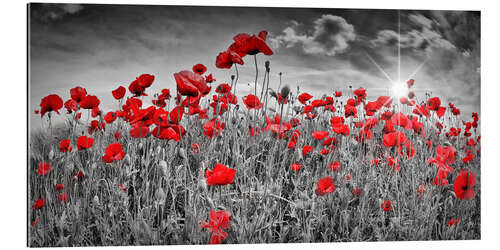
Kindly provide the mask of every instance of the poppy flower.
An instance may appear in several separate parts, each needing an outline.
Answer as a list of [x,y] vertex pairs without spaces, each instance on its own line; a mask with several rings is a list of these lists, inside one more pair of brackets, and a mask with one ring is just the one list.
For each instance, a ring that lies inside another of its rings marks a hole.
[[350,181],[351,179],[351,177],[348,173],[345,178],[347,180],[345,181]]
[[94,140],[93,138],[85,136],[80,136],[77,140],[77,147],[79,151],[80,151],[84,149],[88,149],[92,147]]
[[408,89],[409,88],[411,88],[414,84],[415,80],[413,79],[409,79],[407,82]]
[[116,120],[117,116],[118,115],[114,112],[111,111],[109,112],[104,116],[104,120],[109,124]]
[[403,96],[402,98],[401,96],[399,100],[401,104],[408,104],[409,100],[407,97]]
[[312,136],[317,140],[321,140],[328,136],[329,134],[329,132],[327,131],[314,131],[313,133],[312,131]]
[[383,143],[385,147],[390,148],[396,146],[400,147],[400,145],[404,143],[406,140],[404,133],[397,131],[396,132],[392,132],[390,133],[384,134],[383,139]]
[[117,131],[117,133],[116,131],[114,135],[115,139],[116,140],[118,141],[121,135],[121,133]]
[[388,164],[391,168],[395,168],[396,171],[400,171],[399,162],[398,158],[394,159],[392,155],[387,158]]
[[206,177],[206,181],[208,185],[223,185],[234,184],[234,177],[236,173],[236,170],[225,166],[225,165],[219,163],[214,166],[213,172],[207,169],[205,172]]
[[385,199],[381,206],[382,209],[386,212],[388,212],[393,209],[391,202],[392,201],[386,200]]
[[60,183],[61,184],[57,184],[55,187],[56,190],[63,190],[64,188],[64,184]]
[[447,178],[450,172],[445,170],[446,169],[439,168],[437,173],[436,173],[435,177],[433,181],[433,184],[437,186],[443,186],[448,185],[448,182]]
[[201,75],[185,70],[177,73],[174,73],[174,77],[176,81],[178,91],[180,95],[185,96],[197,97],[199,95],[205,95],[209,93],[211,89],[206,83],[205,79]]
[[114,160],[118,161],[122,159],[126,154],[123,150],[123,148],[121,144],[117,142],[118,143],[115,143],[108,145],[105,151],[105,155],[101,158],[107,163],[113,163]]
[[411,120],[407,116],[400,112],[393,114],[391,118],[391,121],[393,125],[402,127],[403,128],[406,130],[408,130],[412,128],[412,124]]
[[196,73],[200,75],[204,74],[206,72],[207,68],[202,64],[198,64],[194,65],[192,69],[194,73]]
[[82,172],[81,170],[77,172],[73,178],[75,180],[79,180],[83,178],[84,176],[83,170]]
[[50,164],[45,162],[40,162],[39,165],[39,169],[38,167],[37,173],[40,175],[44,175],[48,174],[51,170]]
[[330,169],[334,171],[338,171],[340,169],[340,165],[338,161],[337,161],[330,163],[331,164],[327,167]]
[[322,145],[325,146],[329,146],[335,144],[336,140],[334,137],[328,137],[323,141]]
[[267,31],[260,31],[258,36],[254,35],[250,35],[245,33],[241,33],[237,35],[233,38],[234,42],[228,49],[228,51],[232,51],[237,53],[238,55],[242,57],[246,55],[255,55],[259,53],[262,53],[266,55],[271,55],[274,53],[271,49],[266,43]]
[[345,112],[345,118],[347,118],[351,116],[355,118],[357,118],[357,110],[355,106],[347,105],[344,106]]
[[410,91],[407,96],[409,97],[407,98],[413,99],[415,97],[415,93],[412,91]]
[[77,106],[78,104],[75,100],[71,99],[67,100],[64,104],[65,109],[66,108],[68,113],[72,113],[72,111],[76,111],[77,110]]
[[459,218],[453,218],[448,221],[448,226],[450,227],[454,225],[458,225],[459,222],[460,224],[461,219]]
[[71,152],[72,150],[71,141],[69,139],[65,139],[60,141],[60,152]]
[[140,125],[136,127],[131,129],[129,132],[131,137],[136,138],[144,138],[148,136],[150,131],[149,127],[142,125],[142,126]]
[[356,94],[357,99],[361,101],[365,99],[366,95],[366,89],[364,89],[360,87],[361,88],[356,89],[353,93],[354,93],[355,96]]
[[325,177],[319,180],[317,184],[317,189],[316,187],[315,192],[318,196],[322,196],[326,194],[326,193],[330,193],[334,192],[336,188],[333,178],[328,176],[329,177]]
[[35,210],[38,210],[44,207],[45,204],[45,200],[42,198],[38,199],[33,205],[33,209]]
[[91,95],[87,95],[82,99],[80,103],[80,107],[84,109],[94,109],[94,108],[99,106],[100,102],[100,100],[95,96]]
[[128,88],[130,92],[131,93],[135,96],[133,97],[146,96],[148,95],[145,92],[146,88],[145,88],[140,85],[138,80],[137,79],[133,81],[132,81]]
[[242,59],[238,53],[231,51],[227,50],[229,51],[220,52],[216,58],[216,67],[219,68],[227,68],[227,69],[231,68],[234,63],[238,64],[243,65],[244,63]]
[[42,117],[48,112],[54,111],[58,114],[60,114],[58,109],[61,109],[63,105],[63,101],[58,95],[52,94],[42,98],[40,105],[41,109],[40,112]]
[[68,194],[64,193],[60,193],[58,196],[58,198],[59,202],[63,203],[67,203],[69,201],[69,197]]
[[342,96],[342,92],[340,91],[335,91],[335,97],[341,97]]
[[70,93],[71,99],[75,100],[78,103],[80,103],[83,98],[87,95],[87,92],[85,88],[78,86],[77,87],[70,89]]
[[214,118],[207,122],[203,125],[204,130],[203,133],[207,138],[211,138],[214,136],[219,136],[223,132],[225,127],[225,123],[221,122],[220,121],[218,118]]
[[298,100],[303,104],[304,104],[313,97],[313,96],[307,93],[303,93],[298,96]]
[[309,145],[305,145],[304,147],[303,145],[302,155],[305,156],[309,153],[313,151],[313,147]]
[[222,94],[226,94],[230,92],[231,91],[231,87],[226,83],[221,83],[223,84],[219,84],[216,89],[216,93]]
[[379,165],[380,161],[380,159],[376,158],[375,159],[371,159],[369,162],[371,166]]
[[301,167],[301,164],[299,163],[293,163],[295,164],[291,164],[291,169],[295,171],[299,171]]
[[425,188],[423,184],[420,184],[418,188],[418,193],[423,194],[425,192]]
[[148,74],[143,74],[136,78],[136,79],[139,86],[145,89],[151,86],[155,78],[154,75]]
[[214,79],[213,76],[214,75],[210,74],[206,76],[205,75],[205,80],[207,83],[211,83],[216,81],[215,77]]
[[357,188],[353,188],[352,192],[354,196],[360,196],[361,194],[361,189]]
[[430,110],[437,111],[439,108],[441,104],[441,101],[439,97],[432,97],[427,100],[427,106]]
[[112,91],[112,94],[115,99],[119,100],[123,98],[126,92],[126,91],[125,87],[121,86],[118,87],[118,88]]
[[201,147],[199,143],[193,143],[192,146],[192,151],[194,154],[198,154],[200,153],[200,149]]
[[209,230],[211,234],[211,238],[210,239],[209,244],[219,244],[223,242],[221,241],[229,235],[224,230],[229,228],[230,226],[231,215],[229,211],[225,211],[223,210],[219,211],[211,210],[209,215],[210,221],[208,222],[202,222],[201,227]]
[[463,164],[464,163],[472,162],[475,157],[473,153],[472,154],[472,150],[467,150],[467,154],[462,160]]
[[321,155],[326,155],[331,152],[330,149],[322,149],[320,152]]
[[179,123],[182,119],[184,112],[184,107],[180,106],[178,106],[171,110],[171,111],[169,114],[169,119],[171,123],[175,124],[179,124]]
[[476,177],[474,173],[470,171],[466,170],[462,170],[459,174],[455,180],[453,188],[455,194],[458,199],[462,199],[469,200],[475,197],[475,192],[473,188],[476,183]]
[[249,95],[243,98],[243,101],[247,108],[248,109],[258,109],[262,108],[263,104],[260,102],[259,98],[252,94]]

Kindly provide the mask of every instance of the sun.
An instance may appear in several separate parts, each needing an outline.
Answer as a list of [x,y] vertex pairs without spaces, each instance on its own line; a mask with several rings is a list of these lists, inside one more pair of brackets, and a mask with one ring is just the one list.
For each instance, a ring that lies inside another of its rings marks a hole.
[[408,90],[406,86],[403,82],[394,82],[391,89],[392,91],[392,95],[395,97],[400,98],[407,95]]

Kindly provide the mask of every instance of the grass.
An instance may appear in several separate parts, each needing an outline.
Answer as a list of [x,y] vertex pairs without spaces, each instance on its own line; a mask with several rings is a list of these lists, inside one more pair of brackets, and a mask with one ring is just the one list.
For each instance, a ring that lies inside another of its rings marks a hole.
[[[209,231],[200,229],[201,222],[208,221],[209,210],[229,210],[232,216],[228,236],[222,242],[232,244],[243,243],[311,242],[457,240],[480,239],[480,153],[471,163],[463,164],[465,140],[462,135],[449,141],[443,134],[436,135],[433,126],[438,119],[434,116],[424,119],[426,133],[433,143],[432,148],[428,150],[425,138],[401,129],[414,144],[415,157],[401,161],[399,172],[388,166],[386,157],[394,153],[382,146],[383,121],[372,130],[374,139],[361,143],[353,139],[359,129],[354,127],[352,118],[345,120],[351,129],[351,136],[335,135],[337,142],[335,149],[327,155],[320,155],[321,143],[310,136],[313,131],[322,130],[331,131],[329,120],[333,114],[321,110],[315,120],[301,120],[299,140],[295,149],[287,149],[288,140],[279,140],[267,131],[252,138],[247,129],[256,122],[263,126],[263,116],[253,122],[253,114],[244,108],[233,108],[222,116],[227,125],[222,135],[208,140],[203,134],[203,122],[185,115],[181,123],[188,132],[179,142],[160,140],[151,136],[140,139],[130,138],[128,131],[129,125],[118,119],[103,131],[93,132],[94,144],[90,150],[77,151],[76,139],[86,124],[78,124],[73,132],[71,123],[31,133],[29,168],[28,246],[102,246],[188,244],[208,244],[210,237]],[[450,184],[445,186],[430,185],[438,169],[425,163],[429,158],[435,156],[435,146],[449,143],[457,149],[457,162],[451,166],[456,170],[448,177]],[[453,193],[453,181],[462,167],[473,171],[478,178],[475,197],[471,200],[458,200]],[[234,183],[226,186],[207,186],[204,171],[214,167],[217,162],[237,170]],[[114,132],[120,130],[122,135],[119,140],[127,154],[123,160],[107,165],[101,158],[107,145],[115,142]],[[318,180],[326,176],[332,176],[337,187],[333,193],[319,196],[314,193]],[[61,192],[54,189],[56,183],[63,183],[70,198],[67,204],[59,202],[56,196]],[[37,171],[39,161],[51,163],[52,170],[47,176],[38,176]],[[73,151],[69,153],[58,152],[61,139],[72,139]],[[452,126],[460,126],[461,122],[447,114],[443,120],[446,129]],[[31,204],[39,198],[44,198],[46,202],[42,209],[33,211]],[[285,105],[283,117],[295,117],[292,103]],[[303,145],[313,145],[314,151],[303,158],[301,151]],[[388,212],[381,210],[383,200],[390,200],[394,208]],[[338,161],[342,167],[336,172],[327,168],[332,161]],[[370,166],[369,160],[382,155],[380,166]],[[191,147],[194,142],[201,145],[200,153],[194,154]],[[302,168],[297,172],[290,168],[291,163],[302,163]],[[337,115],[343,116],[343,106],[336,101]],[[84,178],[76,181],[73,176],[80,170],[84,172]],[[460,217],[460,223],[449,227],[448,220]],[[352,195],[353,188],[361,188],[361,196]],[[418,188],[423,183],[426,192],[419,195]],[[412,111],[405,107],[399,107],[406,113]],[[127,187],[125,192],[120,185]],[[274,116],[269,110],[267,115]]]

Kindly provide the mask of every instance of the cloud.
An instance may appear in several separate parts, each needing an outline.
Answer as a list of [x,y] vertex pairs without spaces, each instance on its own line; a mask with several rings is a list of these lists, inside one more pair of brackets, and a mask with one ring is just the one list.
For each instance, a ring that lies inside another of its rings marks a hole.
[[342,53],[348,50],[350,42],[356,40],[356,34],[353,25],[348,23],[343,17],[328,14],[330,15],[323,15],[318,19],[314,21],[313,30],[314,28],[312,35],[304,34],[299,34],[297,31],[298,22],[294,21],[291,26],[285,28],[282,35],[270,38],[271,44],[276,47],[283,46],[287,48],[297,46],[301,46],[305,54],[333,56]]
[[452,50],[456,49],[455,45],[443,37],[441,33],[433,28],[433,21],[420,14],[411,14],[407,17],[416,28],[400,34],[396,31],[388,29],[382,30],[377,33],[377,37],[371,40],[371,42],[374,47],[385,46],[396,46],[399,42],[402,49],[410,49],[419,52],[423,51],[429,53],[437,49]]
[[61,4],[45,3],[40,4],[31,4],[33,8],[32,9],[32,15],[33,17],[45,22],[58,20],[68,15],[73,15],[79,12],[84,9],[83,5],[79,4]]

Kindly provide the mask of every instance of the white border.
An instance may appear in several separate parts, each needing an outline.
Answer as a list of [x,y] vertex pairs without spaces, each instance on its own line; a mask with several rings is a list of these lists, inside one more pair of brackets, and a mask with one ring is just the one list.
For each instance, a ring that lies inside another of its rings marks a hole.
[[[230,248],[247,249],[262,247],[277,249],[298,249],[306,247],[317,247],[324,248],[339,247],[343,249],[394,249],[398,248],[415,249],[489,249],[493,247],[497,238],[497,229],[499,225],[499,200],[497,183],[499,176],[498,155],[497,145],[500,141],[498,128],[500,124],[499,117],[499,94],[500,94],[498,70],[500,57],[498,47],[500,43],[498,24],[500,24],[500,9],[494,1],[468,1],[460,0],[448,1],[424,0],[412,1],[390,0],[365,0],[333,1],[259,0],[250,1],[232,0],[194,1],[189,0],[179,1],[122,1],[99,0],[86,3],[142,4],[197,5],[235,6],[298,7],[408,9],[481,10],[482,70],[481,98],[482,140],[482,220],[481,231],[482,239],[478,241],[395,242],[345,243],[246,245],[215,246],[214,249]],[[25,248],[26,244],[26,127],[27,118],[26,97],[26,1],[12,1],[8,4],[2,3],[0,19],[2,36],[1,71],[1,125],[0,144],[2,148],[0,180],[0,211],[1,245],[9,249]],[[192,249],[212,249],[208,246],[162,246],[147,248]],[[78,3],[81,1],[63,0],[69,3]],[[146,247],[139,247],[133,249],[146,249]]]

